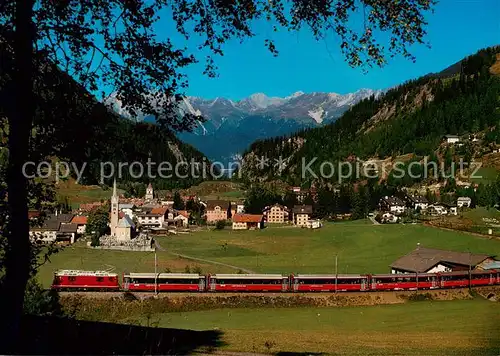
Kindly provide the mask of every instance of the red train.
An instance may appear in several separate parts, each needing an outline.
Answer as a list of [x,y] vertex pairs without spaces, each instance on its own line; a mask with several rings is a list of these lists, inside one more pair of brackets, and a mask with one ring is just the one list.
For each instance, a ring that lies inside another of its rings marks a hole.
[[445,273],[423,274],[350,275],[295,275],[267,274],[224,274],[206,275],[179,273],[160,273],[156,275],[152,273],[123,273],[121,285],[117,274],[105,272],[73,271],[64,270],[55,273],[52,288],[56,290],[115,291],[150,292],[309,292],[352,292],[375,291],[396,291],[426,289],[444,289],[474,286],[500,285],[500,270],[478,271],[462,271]]

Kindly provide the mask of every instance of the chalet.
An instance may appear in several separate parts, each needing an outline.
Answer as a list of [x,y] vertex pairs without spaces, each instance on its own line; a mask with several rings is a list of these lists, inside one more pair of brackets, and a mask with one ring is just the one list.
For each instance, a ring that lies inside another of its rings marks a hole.
[[460,141],[460,137],[457,135],[445,135],[443,138],[445,142],[449,144],[453,144],[458,142]]
[[457,207],[461,208],[462,207],[470,207],[472,202],[471,198],[469,197],[458,197],[457,202]]
[[173,219],[176,223],[177,227],[178,226],[188,227],[190,214],[188,211],[176,211],[176,215]]
[[397,215],[402,214],[405,212],[405,205],[402,200],[397,197],[393,196],[390,197],[386,196],[382,198],[381,198],[379,202],[379,208],[381,211],[390,212]]
[[474,254],[466,252],[458,252],[418,247],[415,250],[400,258],[390,265],[391,269],[391,273],[395,274],[402,273],[427,273],[448,272],[475,269],[481,269],[485,266],[490,264],[494,261],[494,256],[489,254]]
[[288,217],[289,215],[287,207],[284,206],[279,204],[275,204],[267,207],[263,210],[263,214],[267,223],[271,224],[276,223],[284,223],[288,221]]
[[447,215],[448,213],[448,211],[445,205],[441,204],[433,204],[429,205],[426,211],[427,213],[428,214],[432,216],[438,216]]
[[143,226],[148,227],[162,227],[167,217],[168,208],[164,207],[155,207],[151,209],[147,208],[143,208],[141,213],[136,214],[137,219],[139,223]]
[[404,198],[407,207],[414,209],[418,209],[423,210],[427,209],[427,208],[429,204],[428,200],[424,197],[420,195],[412,194],[406,194]]
[[72,220],[71,221],[72,224],[76,224],[77,226],[77,234],[83,235],[85,232],[86,227],[87,223],[87,216],[82,215],[80,216],[74,216]]
[[311,205],[295,205],[293,209],[293,216],[294,224],[298,226],[306,226],[312,214],[313,210]]
[[320,220],[309,220],[306,225],[307,228],[312,229],[317,229],[322,227],[323,225]]
[[71,222],[74,216],[71,214],[56,214],[48,217],[41,226],[31,228],[29,234],[32,241],[41,242],[47,242],[66,241],[72,243],[75,241],[78,229],[78,225]]
[[209,200],[206,204],[206,208],[205,212],[206,218],[207,223],[213,224],[220,220],[226,220],[230,218],[231,212],[231,206],[230,202],[221,200]]
[[246,214],[235,214],[232,218],[232,229],[235,230],[261,229],[264,227],[264,215]]

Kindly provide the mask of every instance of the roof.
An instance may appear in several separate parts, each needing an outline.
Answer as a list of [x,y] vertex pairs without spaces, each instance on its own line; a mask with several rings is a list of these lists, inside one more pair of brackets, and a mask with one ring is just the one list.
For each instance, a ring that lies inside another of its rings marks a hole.
[[386,196],[380,199],[384,201],[389,205],[392,206],[404,206],[404,203],[398,197],[392,196]]
[[70,270],[60,270],[55,272],[56,277],[57,276],[102,276],[117,277],[117,273],[111,273],[104,271],[90,271]]
[[322,274],[300,274],[296,276],[295,277],[295,278],[300,279],[334,279],[338,276],[340,278],[360,278],[363,276],[359,275],[347,274],[342,275],[342,274],[337,275],[333,274],[334,275]]
[[124,216],[124,217],[120,219],[118,223],[118,227],[135,227],[135,225],[131,218],[127,215]]
[[287,278],[289,277],[278,274],[217,274],[212,276],[213,278],[220,279],[282,279]]
[[166,207],[156,207],[152,209],[150,213],[153,214],[165,215],[168,210],[168,208]]
[[188,217],[192,214],[190,213],[189,212],[185,210],[180,210],[182,211],[177,211],[179,215],[181,215],[187,218],[190,218]]
[[45,221],[42,227],[42,229],[52,230],[56,231],[59,230],[60,225],[63,223],[67,224],[71,222],[74,216],[75,215],[69,214],[61,214],[57,215],[52,215],[46,220]]
[[416,203],[428,203],[428,201],[424,196],[418,195],[407,195],[407,197],[411,202]]
[[78,208],[82,211],[86,211],[88,212],[94,209],[103,205],[105,204],[100,202],[99,202],[96,202],[92,203],[80,204],[80,208]]
[[132,209],[134,206],[134,204],[127,204],[123,203],[125,204],[119,204],[119,209]]
[[249,223],[247,222],[255,223],[259,223],[262,221],[263,217],[263,215],[248,214],[234,214],[234,216],[232,218],[233,222],[244,223]]
[[206,210],[213,210],[218,206],[222,209],[228,209],[230,205],[230,203],[229,201],[219,200],[208,200],[207,202],[207,206]]
[[262,210],[264,211],[262,212],[267,211],[274,207],[278,207],[283,210],[286,210],[287,208],[287,207],[281,204],[277,203],[272,205],[267,206]]
[[467,265],[475,266],[486,259],[494,256],[486,254],[474,254],[466,252],[458,252],[427,248],[420,247],[400,258],[390,265],[391,268],[412,272],[424,273],[439,263],[448,263],[469,266]]
[[293,213],[298,214],[312,214],[312,212],[313,210],[311,205],[295,205],[293,209]]
[[[190,279],[195,279],[204,278],[206,277],[198,274],[186,273],[160,273],[156,275],[157,278],[169,278]],[[125,276],[123,277],[137,278],[155,278],[155,274],[156,273],[127,273],[123,275]]]
[[84,225],[87,224],[87,216],[74,216],[72,220],[71,219],[71,223],[80,225]]
[[78,225],[73,223],[61,223],[59,227],[59,232],[66,233],[76,233],[78,228]]
[[469,197],[459,197],[458,196],[457,201],[471,201],[471,198]]
[[459,138],[459,136],[457,135],[448,134],[443,137],[447,138]]

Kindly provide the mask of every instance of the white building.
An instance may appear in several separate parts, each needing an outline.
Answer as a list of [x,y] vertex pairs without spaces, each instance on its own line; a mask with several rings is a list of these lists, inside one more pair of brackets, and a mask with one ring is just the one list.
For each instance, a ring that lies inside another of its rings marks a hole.
[[118,241],[130,241],[133,237],[135,230],[135,226],[130,217],[126,215],[120,219],[119,201],[119,197],[117,193],[116,182],[115,179],[113,186],[113,195],[111,198],[111,211],[110,224],[111,236],[115,237]]
[[472,202],[470,197],[459,197],[457,200],[457,207],[470,207]]
[[452,144],[456,143],[460,141],[460,139],[458,135],[445,135],[444,138],[448,144]]
[[382,198],[381,198],[379,202],[379,209],[382,211],[390,212],[397,215],[402,214],[404,213],[406,208],[404,202],[400,199],[398,197],[392,196],[390,197],[386,196]]
[[152,183],[149,183],[146,190],[145,200],[150,201],[154,199],[154,193],[153,188],[151,184]]
[[306,227],[312,229],[317,229],[322,227],[323,226],[320,220],[310,220],[306,223]]

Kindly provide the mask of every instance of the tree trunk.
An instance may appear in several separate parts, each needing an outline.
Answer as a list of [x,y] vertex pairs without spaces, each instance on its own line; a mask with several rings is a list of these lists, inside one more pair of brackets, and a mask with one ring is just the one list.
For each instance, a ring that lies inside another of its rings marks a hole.
[[32,19],[33,14],[34,0],[17,0],[14,21],[15,30],[13,43],[14,55],[14,69],[12,77],[12,82],[8,84],[14,105],[14,111],[8,112],[9,134],[8,144],[9,152],[9,159],[7,175],[9,215],[9,223],[7,229],[8,246],[5,257],[5,263],[6,271],[2,295],[2,306],[5,310],[0,319],[2,328],[0,336],[4,339],[1,343],[2,352],[13,353],[20,348],[20,323],[23,310],[24,294],[30,271],[30,250],[27,189],[27,180],[23,173],[23,165],[28,159],[30,130],[35,112],[35,104],[33,92],[34,67],[33,62],[34,29]]

